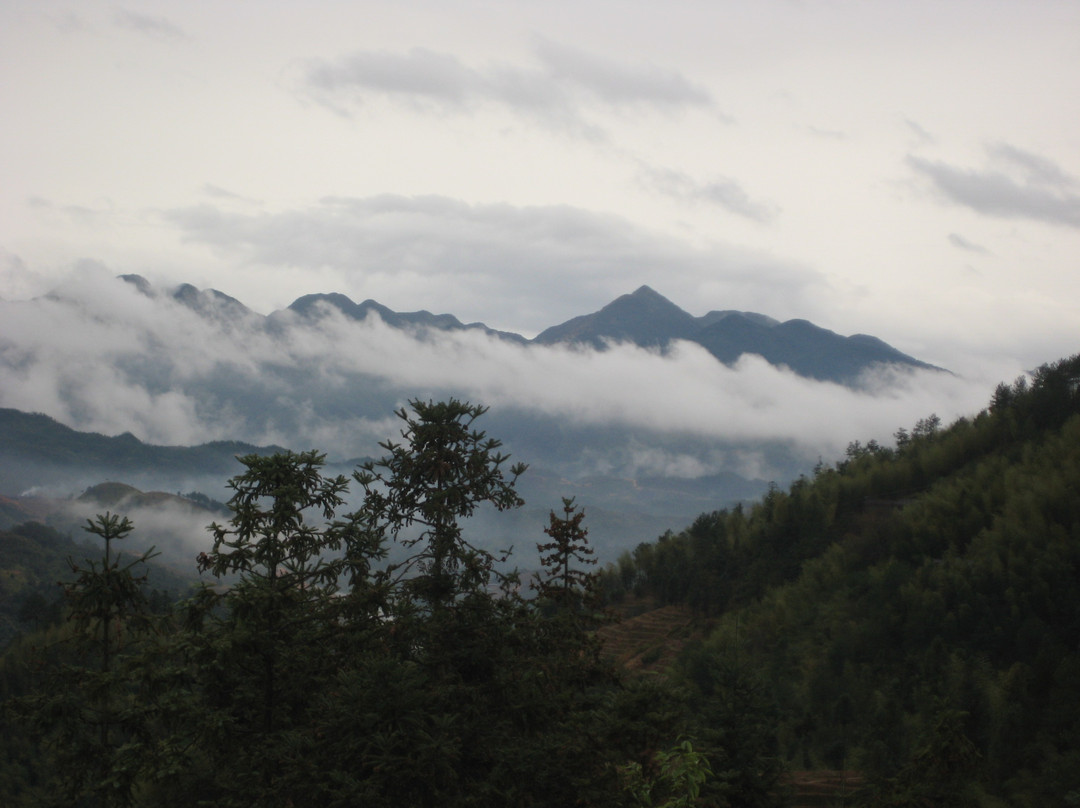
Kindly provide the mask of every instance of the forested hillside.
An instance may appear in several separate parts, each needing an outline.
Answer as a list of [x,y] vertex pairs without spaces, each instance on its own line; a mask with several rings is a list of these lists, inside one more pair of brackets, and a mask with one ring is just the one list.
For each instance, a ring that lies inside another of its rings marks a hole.
[[[99,549],[70,572],[61,613],[67,621],[37,630],[28,618],[0,661],[5,706],[0,786],[16,805],[451,805],[771,806],[784,802],[783,769],[857,770],[867,806],[1070,805],[1080,792],[1080,356],[1040,368],[1030,379],[999,386],[986,410],[944,428],[934,415],[896,433],[896,447],[851,443],[845,458],[782,490],[774,487],[758,505],[703,514],[687,530],[638,547],[599,574],[593,574],[584,513],[569,499],[536,539],[543,570],[531,580],[505,573],[505,559],[472,544],[466,519],[479,509],[501,511],[522,505],[515,486],[524,466],[508,467],[499,443],[474,427],[484,407],[413,401],[382,460],[363,462],[350,480],[323,474],[324,457],[314,452],[243,456],[227,523],[213,526],[213,548],[198,558],[205,585],[172,609],[152,600],[142,575],[144,558],[116,555],[133,526],[120,516],[100,515],[90,527]],[[648,658],[666,674],[630,674],[605,653],[605,600],[690,606],[699,618]],[[358,511],[337,513],[349,484],[363,497]],[[36,538],[33,527],[13,532],[19,542]]]
[[729,693],[754,693],[781,757],[793,768],[856,768],[872,783],[862,798],[874,805],[991,805],[993,797],[1017,805],[1074,805],[1080,797],[1080,366],[1079,356],[1040,367],[1031,378],[999,386],[986,410],[944,428],[934,415],[896,433],[896,448],[852,443],[842,461],[799,480],[786,491],[774,489],[757,506],[703,514],[689,529],[640,546],[603,572],[605,590],[610,598],[651,595],[667,603],[686,603],[717,619],[709,637],[684,652],[676,667],[702,699],[714,698],[726,681]]
[[[97,550],[81,530],[77,539],[48,525],[33,521],[28,521],[7,529],[0,529],[0,649],[5,648],[15,636],[61,621],[63,615],[62,592],[59,584],[72,576],[70,560],[79,560]],[[162,608],[190,588],[195,579],[194,571],[186,577],[167,567],[155,565],[148,571],[147,592],[149,600],[158,608]]]
[[689,805],[700,795],[716,804],[732,795],[745,804],[774,805],[778,768],[750,734],[707,732],[680,691],[664,678],[631,678],[605,656],[595,630],[607,620],[597,601],[584,516],[571,500],[536,531],[542,571],[527,580],[501,571],[503,559],[472,545],[464,521],[481,507],[504,511],[523,504],[514,486],[525,466],[508,466],[498,443],[473,426],[484,408],[453,401],[412,404],[413,412],[401,411],[401,440],[384,442],[385,458],[360,464],[351,482],[364,497],[358,511],[339,515],[349,480],[323,474],[324,457],[316,452],[245,455],[233,481],[229,520],[212,526],[213,546],[196,560],[205,581],[192,595],[169,609],[155,609],[144,579],[147,558],[120,553],[137,526],[118,514],[100,514],[87,526],[98,546],[70,570],[64,588],[63,623],[21,636],[0,658],[0,691],[5,708],[0,729],[0,787],[8,805],[181,806],[607,806]]

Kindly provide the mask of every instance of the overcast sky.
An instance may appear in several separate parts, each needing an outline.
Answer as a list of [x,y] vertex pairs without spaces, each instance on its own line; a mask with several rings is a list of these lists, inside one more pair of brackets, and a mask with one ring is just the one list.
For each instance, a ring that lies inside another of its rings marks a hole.
[[336,291],[403,310],[427,309],[530,335],[647,284],[695,315],[732,308],[806,319],[841,333],[870,333],[919,358],[969,375],[1023,368],[1080,351],[1080,3],[1061,0],[658,2],[633,0],[440,2],[306,0],[129,2],[0,0],[0,298],[29,299],[88,267],[145,275],[158,286],[187,282],[229,293],[263,314],[285,306],[303,293]]

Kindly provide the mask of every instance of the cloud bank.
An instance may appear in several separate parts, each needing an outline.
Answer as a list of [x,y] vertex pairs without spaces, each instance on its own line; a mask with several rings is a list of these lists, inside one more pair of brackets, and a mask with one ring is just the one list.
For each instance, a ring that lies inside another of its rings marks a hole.
[[326,450],[339,459],[380,452],[376,443],[397,434],[392,410],[409,398],[460,397],[492,407],[491,432],[505,438],[520,459],[560,465],[566,474],[608,473],[690,476],[731,471],[776,475],[766,447],[779,447],[803,464],[839,457],[849,440],[888,440],[895,430],[935,411],[946,421],[984,407],[996,380],[966,380],[937,372],[883,373],[865,378],[861,391],[806,379],[746,355],[733,368],[722,365],[698,345],[683,343],[663,355],[625,344],[604,351],[520,345],[475,331],[408,334],[372,317],[357,323],[330,309],[312,324],[287,313],[214,318],[161,293],[153,298],[99,271],[87,271],[50,297],[0,304],[0,406],[45,413],[75,428],[113,434],[129,431],[141,439],[158,444],[190,444],[225,438]]

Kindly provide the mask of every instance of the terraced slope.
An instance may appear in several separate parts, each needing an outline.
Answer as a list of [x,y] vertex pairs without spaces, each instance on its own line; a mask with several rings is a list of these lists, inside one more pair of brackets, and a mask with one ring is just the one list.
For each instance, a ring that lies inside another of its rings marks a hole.
[[625,618],[618,623],[600,628],[599,635],[604,642],[605,652],[628,669],[656,672],[661,672],[670,666],[683,646],[700,630],[690,609],[680,605],[670,605],[648,611],[637,616]]
[[787,784],[790,789],[792,808],[833,808],[837,806],[852,805],[852,795],[865,784],[864,778],[856,772],[848,771],[799,771],[790,773],[787,779]]

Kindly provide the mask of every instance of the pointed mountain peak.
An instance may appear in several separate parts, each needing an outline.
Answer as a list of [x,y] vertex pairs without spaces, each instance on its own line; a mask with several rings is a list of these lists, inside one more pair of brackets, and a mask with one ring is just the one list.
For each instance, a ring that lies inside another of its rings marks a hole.
[[600,311],[574,318],[562,324],[545,330],[533,340],[540,344],[565,343],[587,343],[599,348],[611,341],[632,343],[645,347],[662,347],[674,339],[688,339],[697,329],[697,323],[692,316],[648,286],[644,284],[631,294],[625,294],[603,307]]
[[630,295],[631,297],[642,298],[667,299],[647,285],[642,285]]
[[662,295],[647,285],[642,285],[632,293],[622,295],[607,306],[605,308],[621,303],[631,301],[639,305],[643,304],[648,306],[657,307],[666,307],[682,311],[678,306]]

